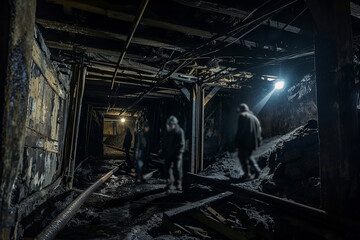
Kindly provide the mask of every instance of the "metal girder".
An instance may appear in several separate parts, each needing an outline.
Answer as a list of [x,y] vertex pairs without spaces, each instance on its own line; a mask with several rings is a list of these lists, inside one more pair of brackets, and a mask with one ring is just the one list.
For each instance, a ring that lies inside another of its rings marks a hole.
[[204,106],[206,106],[206,104],[210,101],[212,97],[216,95],[216,94],[221,88],[221,86],[214,86],[212,89],[205,98],[204,101]]

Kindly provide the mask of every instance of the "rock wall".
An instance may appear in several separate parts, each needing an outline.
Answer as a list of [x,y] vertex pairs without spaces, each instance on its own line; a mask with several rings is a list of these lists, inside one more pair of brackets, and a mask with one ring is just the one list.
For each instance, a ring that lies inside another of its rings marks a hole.
[[258,115],[258,117],[262,125],[263,135],[264,138],[268,138],[274,136],[284,134],[302,125],[304,125],[310,120],[317,120],[317,111],[315,87],[315,82],[314,75],[310,73],[305,75],[300,81],[284,91],[285,92],[275,92],[271,98]]

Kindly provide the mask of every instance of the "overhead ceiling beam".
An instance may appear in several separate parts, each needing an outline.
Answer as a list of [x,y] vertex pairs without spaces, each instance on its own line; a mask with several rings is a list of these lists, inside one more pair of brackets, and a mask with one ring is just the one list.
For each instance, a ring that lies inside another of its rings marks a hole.
[[[117,33],[100,30],[73,25],[50,20],[37,18],[35,22],[48,29],[77,34],[89,36],[99,38],[109,39],[122,41],[126,41],[127,35]],[[133,36],[132,43],[140,45],[148,46],[167,49],[174,50],[182,52],[185,50],[184,49],[171,44],[166,43],[153,40],[144,38],[134,37]],[[118,52],[117,55],[121,55]]]
[[[152,84],[147,82],[135,81],[131,81],[125,78],[123,79],[125,80],[116,80],[115,82],[123,85],[127,85],[143,87],[150,87],[156,84],[154,83]],[[89,84],[99,82],[108,84],[111,83],[111,78],[102,77],[98,76],[87,76],[86,79],[87,84]],[[173,87],[172,88],[170,84],[164,85],[157,86],[157,89],[173,90],[178,88]]]
[[[46,0],[48,2],[65,6],[78,9],[89,12],[94,13],[105,16],[109,18],[115,19],[127,22],[133,22],[135,16],[127,13],[121,12],[120,8],[110,4],[106,1],[92,0]],[[204,30],[194,28],[177,24],[171,23],[167,21],[162,21],[144,17],[141,21],[142,24],[152,27],[167,30],[184,33],[185,34],[199,37],[208,39],[216,36],[216,33]],[[221,41],[225,39],[225,42],[236,42],[237,44],[244,45],[248,47],[257,47],[260,45],[249,40],[236,41],[236,39],[232,37],[228,37],[223,36],[217,40]],[[285,26],[286,24],[279,25],[278,28]],[[273,24],[272,28],[277,24]]]
[[[176,2],[180,4],[195,8],[202,9],[200,10],[210,11],[222,14],[231,16],[236,17],[240,19],[245,19],[249,14],[249,12],[245,11],[235,8],[216,3],[209,2],[205,1],[193,0],[173,0]],[[273,28],[282,29],[284,28],[284,30],[290,32],[298,34],[300,33],[301,29],[297,27],[289,25],[288,26],[286,25],[288,24],[277,21],[270,19],[265,20],[262,24]]]
[[[175,96],[180,94],[177,92],[168,92],[170,93],[163,92],[157,93],[159,92],[151,92],[150,94],[145,97],[160,97],[158,98],[165,97],[169,97],[173,98]],[[134,92],[132,93],[120,93],[114,94],[111,96],[109,97],[114,98],[121,98],[132,97],[136,97],[138,94],[138,92]],[[100,96],[105,97],[109,95],[107,93],[103,91],[87,90],[85,95],[88,96]]]
[[113,90],[114,85],[117,74],[120,67],[130,44],[133,38],[135,32],[139,24],[147,5],[149,0],[142,0],[141,6],[136,16],[132,22],[131,31],[130,29],[129,35],[128,35],[122,50],[115,68],[112,80],[111,89],[109,90]]
[[[143,82],[154,83],[158,81],[158,78],[155,77],[151,75],[142,74],[126,72],[122,72],[116,77],[121,78],[127,78],[135,80],[138,80]],[[111,76],[111,72],[104,69],[100,69],[95,67],[89,67],[90,70],[88,71],[89,73],[88,75],[92,74],[93,75],[106,77],[107,76]]]
[[[244,19],[247,15],[248,17],[249,12],[238,9],[233,7],[211,2],[200,0],[173,0],[176,2],[183,5],[207,11],[217,12],[222,14],[240,18],[240,19]],[[352,2],[350,4],[351,10],[351,14],[352,16],[360,19],[360,7],[359,5]],[[287,24],[276,21],[270,19],[269,21],[264,22],[264,25],[268,25],[268,26],[277,28],[282,29]],[[288,26],[283,30],[291,32],[298,33],[299,33],[300,29],[294,26]]]
[[45,37],[45,42],[48,47],[50,48],[68,51],[81,52],[87,53],[91,53],[102,54],[112,56],[120,56],[120,52],[116,51],[108,50],[109,49],[96,48],[83,45],[66,43],[62,42],[48,40],[47,41]]

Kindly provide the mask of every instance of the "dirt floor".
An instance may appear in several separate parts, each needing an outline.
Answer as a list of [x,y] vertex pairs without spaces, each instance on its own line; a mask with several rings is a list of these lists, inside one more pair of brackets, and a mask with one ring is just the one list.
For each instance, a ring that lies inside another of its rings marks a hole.
[[[166,188],[166,180],[161,177],[162,161],[154,161],[149,166],[146,176],[146,182],[141,184],[135,184],[135,175],[134,170],[124,165],[125,154],[119,150],[104,146],[104,157],[100,159],[89,159],[83,162],[76,170],[74,188],[67,194],[68,202],[116,166],[120,165],[120,169],[112,176],[91,196],[59,234],[56,239],[300,239],[311,236],[289,226],[288,222],[283,220],[283,215],[265,203],[247,198],[242,198],[217,186],[198,181],[189,175],[184,177],[184,187],[183,192],[169,192]],[[313,177],[316,164],[308,164],[316,161],[314,155],[318,149],[316,144],[308,145],[317,133],[312,126],[303,126],[288,134],[265,140],[262,146],[254,154],[262,168],[261,177],[247,182],[238,182],[237,185],[254,190],[266,192],[282,197],[316,205],[317,195],[313,194],[312,198],[303,194],[306,190],[304,182]],[[200,175],[219,180],[228,185],[243,174],[235,153],[223,153],[216,156],[213,161]],[[33,236],[38,229],[30,227],[25,236]],[[291,179],[298,174],[297,168],[302,168],[305,173]],[[49,223],[50,218],[42,221],[42,227]],[[285,187],[291,184],[297,188],[289,190]],[[300,150],[294,151],[294,144],[300,145]],[[312,186],[317,186],[318,182],[314,181]],[[58,204],[58,209],[62,208],[63,204]]]
[[[239,182],[237,185],[250,189],[267,193],[284,198],[289,199],[315,207],[320,207],[320,201],[319,154],[319,145],[316,121],[309,121],[308,125],[302,126],[287,134],[269,139],[265,139],[262,144],[253,154],[262,170],[260,174],[259,178],[245,182]],[[211,164],[203,171],[199,174],[212,178],[230,182],[230,179],[238,179],[243,173],[241,167],[237,158],[236,153],[225,152],[216,156]]]
[[[161,177],[159,161],[149,165],[146,183],[135,184],[135,178],[134,169],[126,168],[124,164],[124,153],[118,150],[104,146],[105,158],[85,161],[77,170],[74,192],[75,195],[89,186],[115,166],[121,165],[120,169],[92,195],[60,233],[57,239],[300,239],[305,236],[302,232],[288,225],[281,214],[273,209],[266,203],[238,197],[233,194],[217,199],[219,195],[226,193],[224,189],[202,184],[188,176],[185,179],[183,192],[167,192],[166,187],[166,181]],[[301,127],[288,134],[265,140],[262,146],[254,154],[263,169],[260,178],[244,183],[237,183],[241,186],[260,191],[268,191],[265,186],[273,184],[273,192],[283,197],[288,197],[276,177],[282,164],[298,162],[303,158],[303,154],[295,154],[291,147],[294,141],[301,145],[303,139],[317,132],[313,129],[308,127]],[[242,170],[235,155],[230,153],[224,153],[217,156],[213,163],[200,174],[224,181],[241,176]],[[303,180],[303,178],[297,178],[292,184]],[[200,202],[204,202],[201,206],[193,207]],[[215,197],[215,201],[206,201]],[[296,189],[301,192],[305,189]]]
[[[273,235],[274,230],[274,220],[263,208],[259,211],[247,201],[231,196],[212,202],[188,212],[178,214],[171,218],[175,225],[180,227],[184,231],[174,231],[163,225],[164,212],[181,207],[191,207],[193,203],[221,194],[223,190],[193,182],[188,178],[184,185],[184,192],[168,192],[165,188],[165,180],[161,179],[159,171],[154,171],[158,167],[150,165],[148,170],[152,174],[144,184],[135,184],[134,172],[121,169],[117,172],[102,186],[90,198],[80,209],[58,236],[57,239],[211,239],[224,239],[223,233],[219,233],[195,218],[190,214],[197,214],[202,217],[207,217],[221,223],[225,227],[246,235],[251,236],[253,230],[259,231],[263,234]],[[86,188],[116,165],[123,164],[124,154],[119,151],[105,147],[104,151],[108,159],[85,161],[78,170],[75,185],[76,193]],[[214,211],[221,215],[223,222],[213,216]]]

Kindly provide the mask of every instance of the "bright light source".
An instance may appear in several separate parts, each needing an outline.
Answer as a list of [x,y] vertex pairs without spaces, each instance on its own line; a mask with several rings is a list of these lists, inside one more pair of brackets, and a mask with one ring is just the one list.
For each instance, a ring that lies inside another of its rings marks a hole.
[[279,90],[280,89],[284,88],[285,83],[283,82],[285,81],[279,81],[275,83],[275,89]]
[[125,118],[121,118],[121,122],[124,123],[125,122]]

